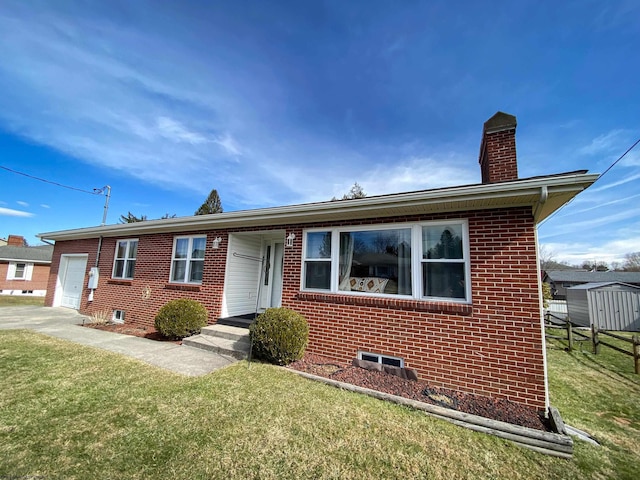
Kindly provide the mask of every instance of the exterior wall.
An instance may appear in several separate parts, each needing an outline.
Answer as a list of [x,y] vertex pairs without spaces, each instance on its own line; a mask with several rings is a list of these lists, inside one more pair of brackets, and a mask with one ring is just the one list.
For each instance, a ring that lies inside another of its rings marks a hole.
[[[49,278],[50,268],[50,264],[40,264],[34,263],[31,280],[7,280],[9,262],[0,262],[0,291],[4,294],[12,294],[21,295],[23,291],[33,291],[33,295],[40,296],[44,296]],[[34,262],[20,261],[20,263],[32,263]]]
[[[159,308],[172,299],[189,297],[199,301],[209,310],[209,323],[214,323],[219,316],[223,290],[226,255],[226,240],[219,250],[209,248],[214,236],[211,232],[207,236],[207,247],[205,256],[202,286],[194,285],[170,284],[169,280],[174,234],[160,234],[135,236],[122,238],[139,238],[134,280],[111,279],[117,239],[121,238],[103,238],[98,268],[100,272],[98,288],[94,292],[93,302],[87,301],[90,291],[85,280],[83,297],[79,311],[87,315],[100,312],[118,310],[125,310],[125,322],[150,327],[154,325],[154,318]],[[49,283],[49,289],[45,302],[48,306],[52,305],[61,254],[88,253],[87,272],[95,265],[98,239],[73,241],[56,242],[52,262],[52,268]],[[188,234],[201,235],[206,232],[192,232]]]
[[[294,246],[285,248],[282,305],[304,314],[310,325],[310,342],[308,351],[347,361],[356,357],[358,350],[404,358],[406,367],[416,369],[421,377],[436,385],[472,393],[508,399],[541,410],[545,408],[545,371],[537,270],[534,221],[528,207],[434,215],[285,226],[287,233],[295,232]],[[465,304],[304,292],[300,291],[303,230],[307,228],[410,222],[459,218],[469,219],[472,304]],[[211,324],[221,315],[229,233],[259,229],[202,231],[208,235],[202,286],[173,285],[168,283],[174,234],[140,235],[135,276],[131,281],[111,280],[116,238],[104,238],[100,260],[100,281],[92,303],[88,302],[86,290],[80,311],[87,314],[105,309],[125,309],[125,322],[151,325],[158,309],[169,300],[186,296],[200,301],[207,307]],[[51,305],[61,253],[89,253],[88,269],[94,265],[98,240],[56,242],[46,304]],[[211,241],[219,235],[223,239],[218,250],[211,249]],[[273,226],[272,230],[282,230],[284,226]]]

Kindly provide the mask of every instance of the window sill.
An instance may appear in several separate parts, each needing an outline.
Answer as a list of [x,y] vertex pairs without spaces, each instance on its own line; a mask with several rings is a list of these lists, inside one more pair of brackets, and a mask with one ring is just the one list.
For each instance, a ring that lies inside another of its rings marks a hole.
[[107,279],[107,284],[120,285],[130,286],[133,284],[133,280],[123,279],[109,279],[108,281]]
[[171,283],[165,285],[164,288],[170,290],[190,291],[199,292],[201,289],[201,285],[187,284],[181,284]]
[[329,293],[305,292],[300,291],[296,296],[297,300],[350,305],[377,307],[402,310],[408,310],[450,314],[470,315],[472,312],[472,304],[439,301],[399,299],[386,297],[373,297],[365,296],[345,295]]

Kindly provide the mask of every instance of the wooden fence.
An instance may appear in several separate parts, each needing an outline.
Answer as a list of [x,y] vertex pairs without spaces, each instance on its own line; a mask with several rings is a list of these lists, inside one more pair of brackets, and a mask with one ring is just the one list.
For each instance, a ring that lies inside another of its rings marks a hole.
[[[568,351],[572,351],[576,342],[589,342],[591,343],[594,354],[598,354],[601,346],[606,346],[626,355],[633,357],[635,373],[640,375],[640,338],[637,334],[629,338],[610,331],[602,330],[592,324],[590,333],[584,326],[573,324],[568,317],[555,315],[549,311],[545,316],[545,327],[549,328],[564,329],[566,333],[565,335],[555,335],[545,334],[545,338],[550,338],[567,341],[568,345]],[[631,351],[619,347],[603,340],[600,336],[610,337],[631,344]]]

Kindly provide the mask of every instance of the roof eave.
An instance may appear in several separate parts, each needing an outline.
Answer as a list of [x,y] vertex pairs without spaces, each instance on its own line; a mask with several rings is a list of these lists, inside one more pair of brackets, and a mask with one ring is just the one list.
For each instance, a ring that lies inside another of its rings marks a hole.
[[[182,232],[215,229],[312,223],[336,220],[399,216],[409,214],[419,214],[506,207],[537,206],[536,222],[541,221],[597,180],[598,174],[579,173],[542,177],[490,184],[482,184],[361,198],[349,200],[306,204],[222,213],[218,214],[155,220],[126,224],[120,224],[50,232],[38,234],[39,238],[58,241],[88,238],[137,235],[178,231]],[[546,190],[546,201],[541,204],[540,200],[543,195],[543,186]]]

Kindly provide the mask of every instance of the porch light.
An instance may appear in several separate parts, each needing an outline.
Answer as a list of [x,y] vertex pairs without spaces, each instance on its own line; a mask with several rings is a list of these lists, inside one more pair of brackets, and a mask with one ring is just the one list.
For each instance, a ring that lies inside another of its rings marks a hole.
[[221,237],[217,237],[212,240],[212,248],[214,249],[218,249],[220,244],[222,240],[222,238]]
[[292,231],[286,238],[286,246],[289,247],[293,247],[293,243],[295,238],[297,237],[295,235]]

